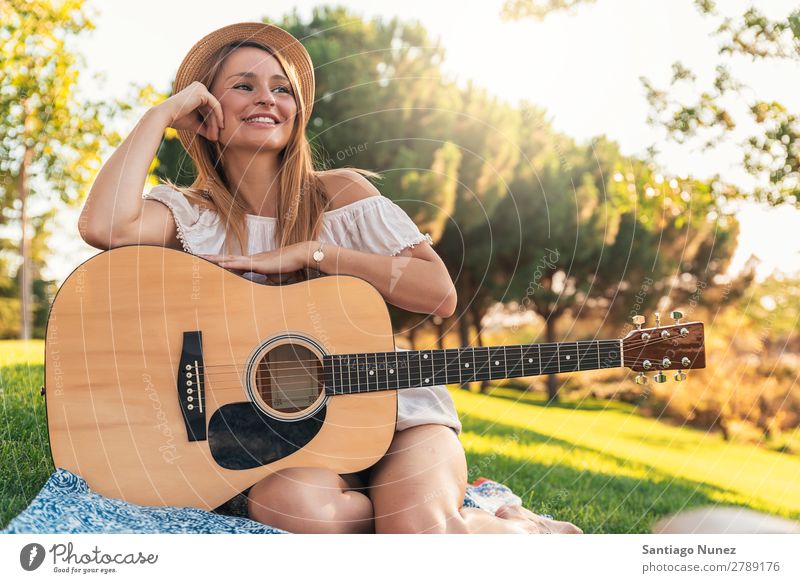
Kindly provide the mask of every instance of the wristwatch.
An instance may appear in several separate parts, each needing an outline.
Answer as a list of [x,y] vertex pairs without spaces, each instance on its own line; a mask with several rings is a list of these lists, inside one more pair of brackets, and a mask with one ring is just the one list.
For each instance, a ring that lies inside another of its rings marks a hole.
[[321,261],[324,259],[324,254],[322,250],[323,243],[321,241],[319,247],[313,254],[312,257],[315,262],[316,262],[317,266],[317,271],[319,275],[321,273],[320,266]]

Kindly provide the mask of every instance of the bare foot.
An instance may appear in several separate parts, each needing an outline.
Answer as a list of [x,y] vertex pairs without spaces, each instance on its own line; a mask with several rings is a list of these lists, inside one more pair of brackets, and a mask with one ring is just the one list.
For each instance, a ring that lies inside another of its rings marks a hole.
[[495,516],[518,523],[522,531],[533,534],[583,534],[582,530],[576,526],[568,522],[554,520],[545,518],[532,512],[517,504],[508,504],[500,507],[496,512]]

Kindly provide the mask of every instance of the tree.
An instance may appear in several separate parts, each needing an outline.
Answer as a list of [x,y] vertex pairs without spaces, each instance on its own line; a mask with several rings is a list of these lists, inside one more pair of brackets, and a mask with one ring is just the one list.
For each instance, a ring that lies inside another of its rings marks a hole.
[[77,99],[76,89],[83,61],[70,47],[70,39],[94,28],[83,0],[64,0],[57,2],[42,0],[6,0],[0,3],[0,52],[3,62],[3,77],[0,92],[0,199],[3,203],[2,225],[17,224],[21,232],[17,249],[22,260],[18,272],[20,301],[20,338],[31,338],[31,313],[34,267],[32,263],[31,224],[36,218],[31,212],[34,201],[50,208],[60,203],[75,204],[81,200],[83,191],[100,168],[101,151],[106,143],[119,141],[119,136],[106,134],[102,120],[113,114],[105,103]]

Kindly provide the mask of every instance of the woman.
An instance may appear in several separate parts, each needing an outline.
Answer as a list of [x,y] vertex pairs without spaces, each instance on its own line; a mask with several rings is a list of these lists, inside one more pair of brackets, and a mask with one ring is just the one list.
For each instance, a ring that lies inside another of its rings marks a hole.
[[[223,27],[202,39],[189,53],[177,73],[173,96],[148,111],[131,134],[103,167],[91,190],[81,217],[81,234],[88,243],[102,249],[131,244],[158,244],[190,252],[259,281],[286,282],[292,273],[311,267],[329,274],[345,273],[360,277],[373,284],[388,302],[408,310],[448,316],[455,311],[456,293],[444,264],[411,220],[364,178],[365,171],[315,171],[305,133],[314,99],[314,73],[309,55],[296,39],[278,27],[254,22]],[[461,427],[448,391],[442,386],[403,390],[398,396],[398,429],[386,455],[368,471],[341,476],[328,469],[292,468],[271,475],[250,488],[248,510],[251,518],[295,533],[435,532],[580,532],[570,524],[544,519],[516,505],[502,506],[494,516],[480,509],[461,508],[467,479],[465,455],[457,436]],[[141,197],[145,179],[166,127],[176,129],[199,174],[191,189],[162,184]]]

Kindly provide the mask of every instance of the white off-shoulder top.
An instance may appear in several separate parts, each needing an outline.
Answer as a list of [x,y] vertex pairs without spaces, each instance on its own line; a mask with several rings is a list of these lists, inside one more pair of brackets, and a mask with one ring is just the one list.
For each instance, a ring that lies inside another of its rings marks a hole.
[[[319,240],[332,245],[380,255],[395,256],[403,250],[425,241],[432,243],[430,235],[421,233],[417,226],[399,206],[385,196],[372,196],[324,213]],[[222,253],[225,239],[225,223],[215,211],[192,203],[181,193],[165,185],[158,185],[142,196],[163,203],[171,210],[176,224],[178,237],[185,251],[196,255]],[[424,424],[441,424],[451,427],[459,434],[462,428],[451,397],[444,384],[434,386],[405,389],[398,392],[398,408],[397,431]],[[248,256],[276,249],[275,234],[277,218],[246,214],[248,233]],[[244,277],[260,283],[266,282],[266,276],[247,272]]]

